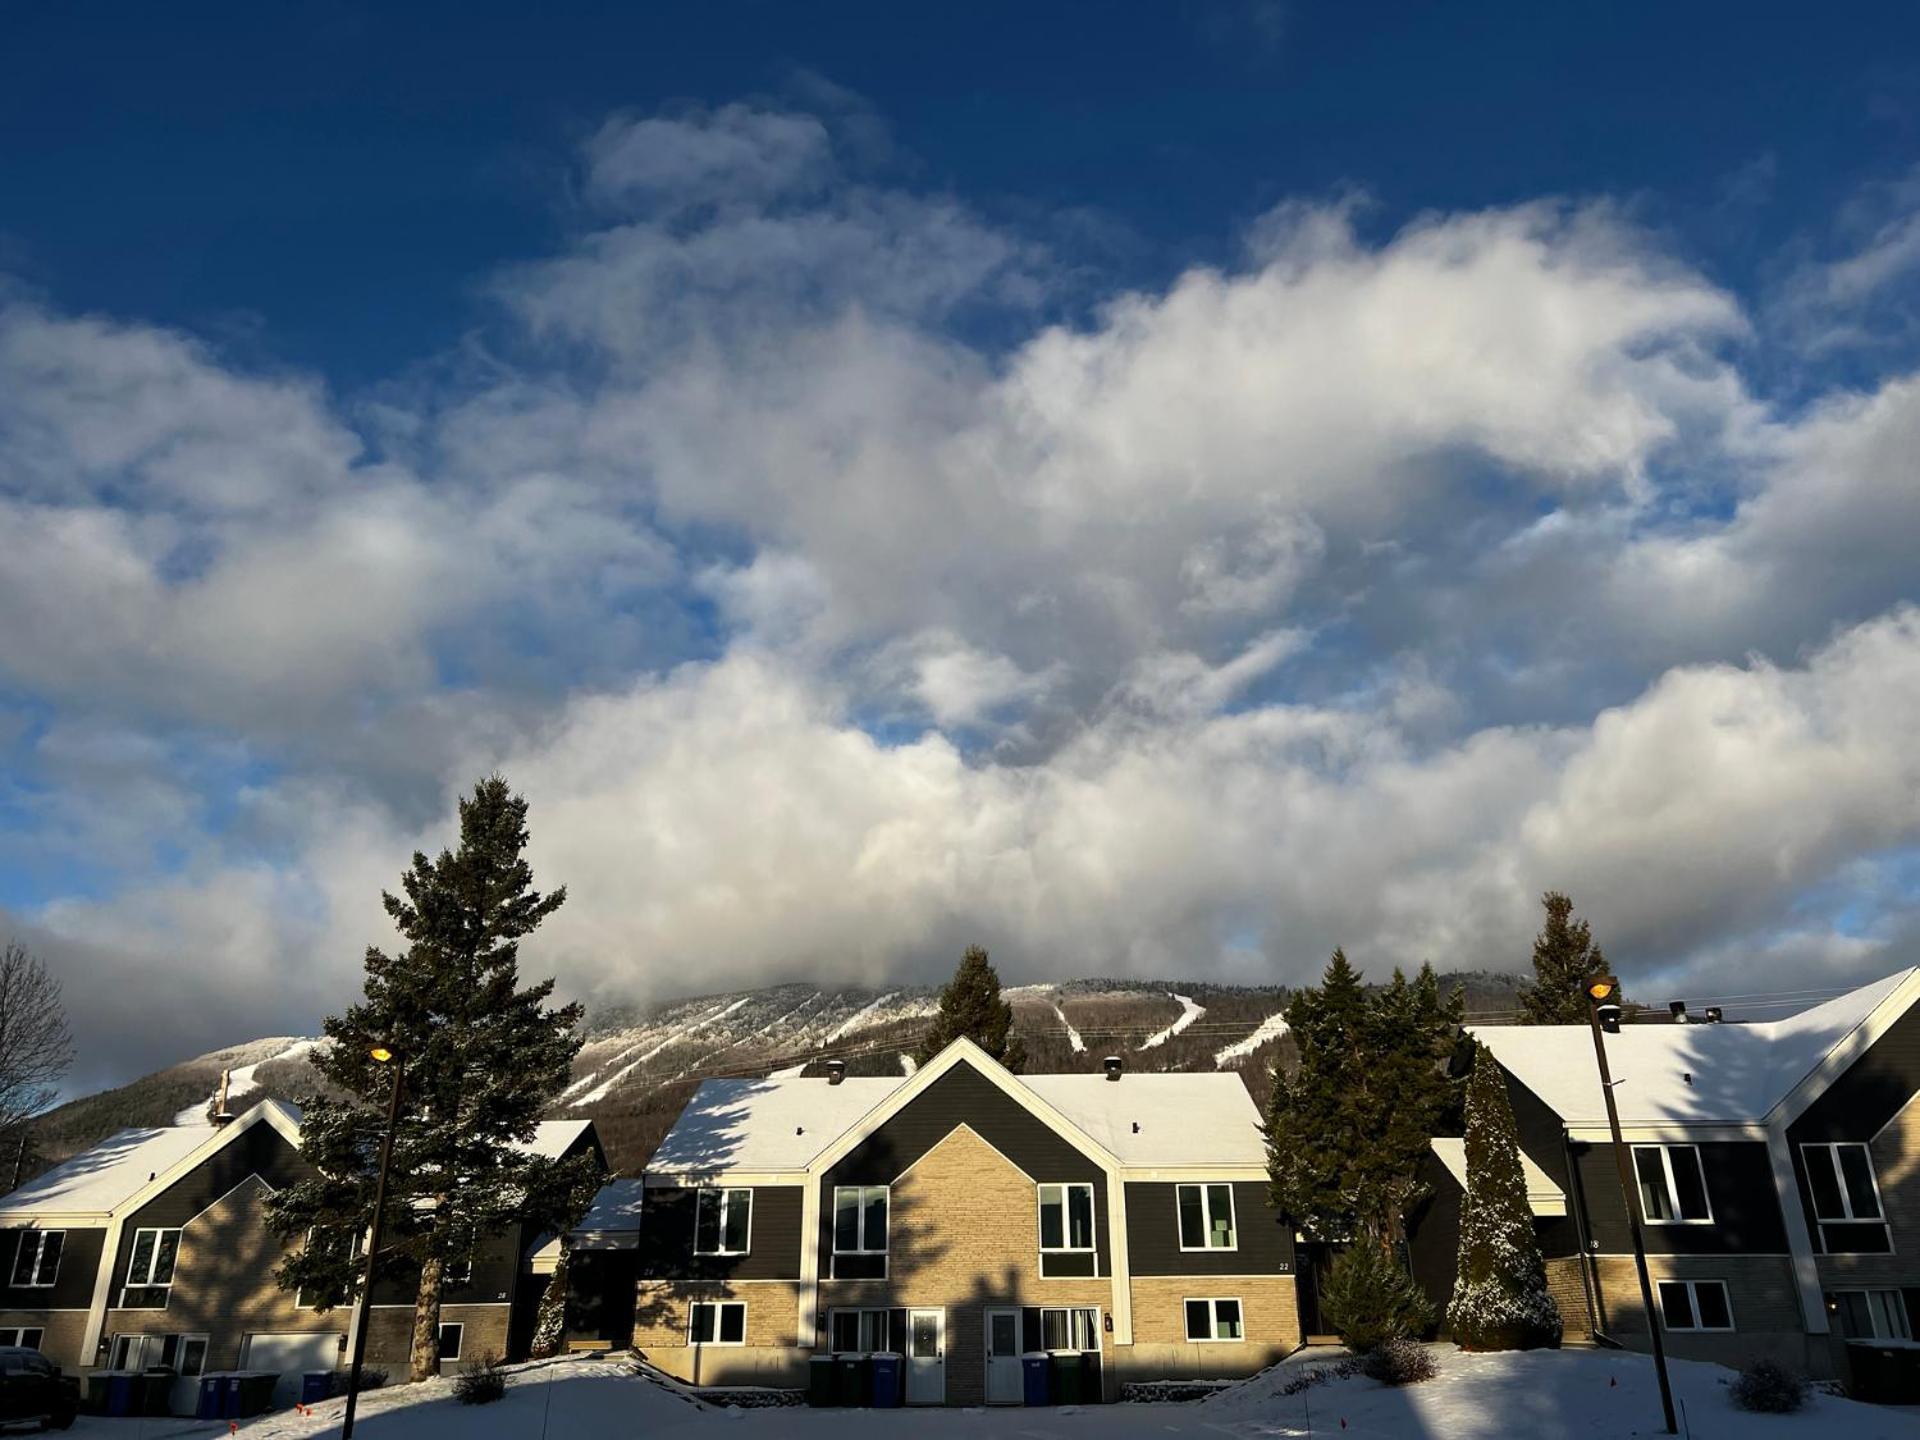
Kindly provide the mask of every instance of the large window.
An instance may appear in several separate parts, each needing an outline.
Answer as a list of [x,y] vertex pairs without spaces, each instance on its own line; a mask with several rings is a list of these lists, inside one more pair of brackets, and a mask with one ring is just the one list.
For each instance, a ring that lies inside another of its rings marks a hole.
[[1228,1184],[1182,1184],[1177,1187],[1180,1245],[1181,1250],[1237,1249],[1232,1187]]
[[173,1370],[184,1377],[197,1377],[204,1371],[208,1352],[209,1337],[197,1334],[121,1334],[114,1337],[109,1354],[109,1369],[122,1371],[161,1367]]
[[834,1222],[833,1243],[836,1254],[883,1254],[887,1251],[888,1186],[870,1186],[866,1187],[836,1187],[834,1194]]
[[180,1229],[141,1228],[135,1231],[126,1285],[131,1288],[162,1287],[172,1285],[181,1233]]
[[750,1241],[752,1189],[701,1189],[697,1193],[694,1251],[700,1255],[735,1255],[748,1253]]
[[1633,1159],[1644,1217],[1648,1224],[1707,1224],[1712,1220],[1698,1147],[1691,1145],[1650,1145],[1633,1147]]
[[873,1353],[889,1351],[889,1310],[876,1309],[835,1309],[830,1312],[830,1349],[842,1353]]
[[1186,1339],[1195,1342],[1235,1342],[1244,1338],[1241,1302],[1236,1298],[1205,1298],[1184,1300]]
[[1883,1220],[1883,1215],[1872,1160],[1867,1145],[1858,1142],[1806,1144],[1802,1148],[1817,1221],[1833,1223]]
[[745,1345],[745,1302],[700,1302],[691,1305],[689,1336],[689,1344],[732,1345]]
[[1088,1307],[1024,1307],[1022,1311],[1022,1348],[1029,1351],[1096,1351],[1100,1349],[1101,1325],[1100,1310]]
[[1843,1339],[1908,1340],[1912,1338],[1910,1320],[1901,1290],[1893,1289],[1836,1290],[1827,1296],[1829,1309]]
[[1044,1184],[1039,1186],[1040,1246],[1041,1251],[1090,1251],[1095,1248],[1093,1186],[1082,1184]]
[[1726,1284],[1719,1280],[1662,1280],[1657,1285],[1658,1300],[1663,1326],[1670,1331],[1730,1331],[1734,1329]]
[[64,1246],[65,1232],[56,1230],[48,1231],[26,1230],[21,1232],[12,1270],[11,1281],[13,1286],[50,1287],[55,1283]]

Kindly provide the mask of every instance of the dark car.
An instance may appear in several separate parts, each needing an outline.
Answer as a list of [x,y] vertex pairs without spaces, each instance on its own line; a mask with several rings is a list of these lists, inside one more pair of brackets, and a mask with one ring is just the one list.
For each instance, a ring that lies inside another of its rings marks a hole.
[[66,1429],[73,1424],[78,1408],[77,1380],[63,1375],[58,1366],[36,1351],[22,1347],[0,1347],[0,1426],[37,1425],[41,1428]]

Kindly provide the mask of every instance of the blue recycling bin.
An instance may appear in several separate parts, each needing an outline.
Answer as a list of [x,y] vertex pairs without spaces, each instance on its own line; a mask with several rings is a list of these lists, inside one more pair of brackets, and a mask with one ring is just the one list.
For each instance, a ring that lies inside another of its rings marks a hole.
[[200,1382],[195,1418],[202,1420],[213,1420],[222,1418],[223,1403],[226,1375],[221,1373],[203,1375]]
[[243,1413],[243,1377],[236,1372],[223,1377],[221,1418],[232,1419],[242,1418]]
[[904,1404],[903,1371],[903,1356],[897,1353],[880,1352],[872,1355],[872,1405],[876,1408],[898,1408]]
[[113,1417],[127,1417],[135,1414],[136,1382],[138,1378],[134,1373],[122,1371],[110,1373],[106,1391],[106,1414]]
[[1050,1401],[1050,1356],[1044,1352],[1031,1352],[1022,1355],[1024,1405],[1030,1406],[1047,1406]]
[[335,1377],[333,1370],[303,1372],[300,1404],[311,1405],[332,1397]]

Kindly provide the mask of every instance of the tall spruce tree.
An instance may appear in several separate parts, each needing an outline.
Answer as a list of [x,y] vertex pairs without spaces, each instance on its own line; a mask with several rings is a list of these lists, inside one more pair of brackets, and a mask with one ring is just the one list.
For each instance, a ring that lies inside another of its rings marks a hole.
[[1563,1331],[1557,1305],[1547,1287],[1544,1265],[1528,1202],[1513,1110],[1500,1068],[1483,1046],[1476,1045],[1466,1104],[1466,1188],[1461,1211],[1456,1282],[1446,1315],[1455,1342],[1466,1350],[1500,1350],[1558,1345]]
[[1011,1032],[1013,1009],[1002,997],[999,979],[984,947],[972,946],[965,951],[953,977],[941,992],[938,1010],[916,1053],[918,1063],[924,1064],[960,1036],[967,1036],[1010,1070],[1018,1073],[1026,1062],[1023,1042]]
[[1558,891],[1547,891],[1541,899],[1547,916],[1533,946],[1534,982],[1520,990],[1519,1000],[1523,1018],[1530,1024],[1585,1024],[1589,1022],[1586,983],[1593,977],[1607,972],[1607,962],[1600,947],[1593,943],[1588,921],[1574,918],[1571,898]]
[[459,847],[434,859],[417,852],[402,880],[403,895],[382,898],[408,948],[396,955],[367,950],[363,1000],[324,1022],[328,1041],[312,1057],[325,1088],[303,1099],[302,1150],[316,1174],[277,1193],[269,1203],[270,1223],[282,1237],[308,1237],[277,1270],[279,1284],[322,1310],[354,1299],[360,1276],[356,1252],[371,1220],[376,1167],[392,1071],[369,1056],[373,1046],[387,1047],[404,1067],[404,1097],[394,1145],[381,1265],[383,1277],[417,1280],[410,1372],[415,1381],[436,1374],[440,1310],[446,1266],[470,1255],[477,1240],[529,1223],[558,1227],[590,1178],[590,1157],[562,1163],[526,1152],[542,1112],[565,1085],[581,1042],[575,1032],[580,1006],[546,1007],[553,980],[520,986],[517,944],[563,903],[565,890],[537,893],[525,858],[527,804],[494,775],[459,803]]

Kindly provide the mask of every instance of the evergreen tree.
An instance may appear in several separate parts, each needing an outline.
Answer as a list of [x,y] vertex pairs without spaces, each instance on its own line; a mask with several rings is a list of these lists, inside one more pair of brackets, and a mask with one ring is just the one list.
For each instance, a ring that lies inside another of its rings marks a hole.
[[1547,916],[1534,943],[1532,961],[1536,980],[1520,990],[1519,1001],[1526,1024],[1588,1024],[1587,982],[1595,976],[1607,973],[1607,962],[1600,947],[1593,943],[1588,921],[1573,919],[1571,898],[1559,891],[1548,891],[1541,899]]
[[1415,1337],[1424,1333],[1433,1323],[1433,1305],[1388,1249],[1365,1240],[1343,1250],[1333,1260],[1322,1297],[1323,1316],[1351,1349],[1364,1355],[1390,1339]]
[[[459,806],[459,847],[434,859],[417,852],[402,880],[404,896],[382,898],[408,948],[396,955],[367,950],[363,1000],[324,1022],[328,1042],[311,1057],[325,1088],[303,1100],[302,1150],[315,1176],[280,1191],[270,1202],[271,1223],[282,1237],[309,1237],[276,1272],[279,1283],[322,1310],[352,1301],[358,1288],[360,1242],[368,1227],[393,1063],[404,1067],[404,1098],[395,1140],[381,1261],[383,1277],[418,1277],[410,1371],[415,1381],[436,1374],[441,1296],[446,1265],[469,1256],[477,1239],[530,1223],[557,1227],[590,1175],[590,1157],[561,1164],[525,1152],[543,1110],[566,1084],[578,1046],[579,1006],[545,1007],[554,982],[520,986],[517,944],[564,902],[565,890],[538,894],[525,860],[527,805],[497,776],[483,780]],[[370,1058],[375,1045],[394,1052],[389,1065]]]
[[985,949],[974,945],[966,950],[952,979],[941,992],[938,1011],[916,1054],[917,1063],[924,1064],[964,1034],[1010,1070],[1018,1073],[1026,1062],[1022,1040],[1011,1033],[1013,1012],[1011,1004],[1002,999],[1000,981]]
[[1529,1207],[1513,1112],[1501,1069],[1484,1047],[1476,1045],[1466,1104],[1466,1188],[1461,1211],[1456,1282],[1446,1315],[1455,1342],[1466,1350],[1501,1350],[1559,1344],[1562,1323],[1556,1303],[1548,1290],[1542,1257]]

